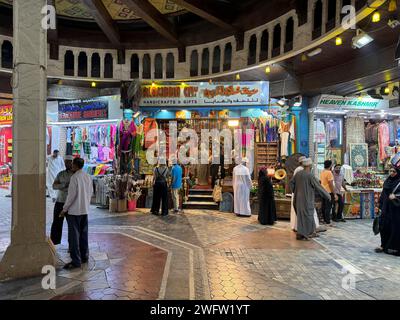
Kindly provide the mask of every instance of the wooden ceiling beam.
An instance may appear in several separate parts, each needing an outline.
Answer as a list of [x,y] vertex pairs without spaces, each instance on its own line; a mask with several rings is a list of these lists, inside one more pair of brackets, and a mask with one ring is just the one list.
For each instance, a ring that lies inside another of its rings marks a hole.
[[133,11],[154,29],[164,37],[170,41],[175,45],[179,47],[181,44],[179,41],[175,26],[171,22],[147,0],[121,0],[129,9]]
[[229,20],[226,14],[224,14],[219,10],[216,7],[213,3],[215,1],[205,0],[173,0],[176,4],[182,7],[196,15],[222,28],[226,30],[232,31],[233,33],[237,32],[236,28],[227,20]]
[[119,31],[108,11],[101,0],[83,0],[83,2],[87,7],[94,18],[96,22],[102,30],[112,44],[118,48],[122,47]]

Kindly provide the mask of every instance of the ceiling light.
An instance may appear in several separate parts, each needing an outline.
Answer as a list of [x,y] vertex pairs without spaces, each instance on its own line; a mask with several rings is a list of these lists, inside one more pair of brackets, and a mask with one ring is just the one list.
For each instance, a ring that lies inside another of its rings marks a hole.
[[311,57],[318,55],[322,52],[322,49],[320,48],[318,48],[312,51],[307,54],[310,58]]
[[389,5],[388,11],[391,12],[393,12],[397,11],[397,0],[390,0]]
[[298,96],[294,98],[293,106],[296,107],[300,107],[302,105],[303,101],[302,96]]
[[267,66],[265,70],[265,71],[267,74],[271,73],[271,67],[269,66]]
[[282,106],[286,105],[287,99],[283,98],[279,100],[278,101],[277,103],[281,106]]
[[153,81],[151,86],[153,87],[156,87],[156,83],[154,82]]
[[238,80],[239,82],[240,78],[240,74],[236,74],[236,80]]
[[381,13],[380,15],[379,11],[377,11],[373,13],[372,18],[372,22],[376,23],[380,22],[381,18]]
[[228,126],[231,127],[238,127],[239,125],[239,120],[229,120],[228,122]]
[[352,47],[360,49],[365,46],[372,42],[374,39],[366,33],[360,29],[357,29],[356,35],[352,40]]
[[336,46],[341,46],[343,43],[343,41],[341,37],[336,37],[335,44],[336,42]]
[[96,82],[92,82],[91,85],[92,88],[94,88],[98,85],[97,84]]
[[302,54],[301,59],[302,62],[304,62],[308,60],[308,59],[306,54]]

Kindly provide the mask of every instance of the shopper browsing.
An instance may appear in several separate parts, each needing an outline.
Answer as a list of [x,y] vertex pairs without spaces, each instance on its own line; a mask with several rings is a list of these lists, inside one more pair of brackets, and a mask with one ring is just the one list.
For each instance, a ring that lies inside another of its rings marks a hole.
[[173,166],[171,171],[172,179],[171,190],[172,188],[172,196],[174,208],[174,213],[178,214],[180,211],[180,194],[182,187],[182,176],[183,172],[181,166],[177,163],[177,159],[173,157],[172,162]]
[[70,244],[70,253],[72,261],[63,267],[65,269],[71,269],[80,268],[82,263],[87,263],[89,258],[88,239],[88,216],[93,189],[92,181],[89,175],[82,171],[84,164],[84,160],[80,158],[73,159],[72,171],[75,173],[71,178],[70,184],[68,190],[68,194],[61,216],[66,216],[68,225],[68,232]]
[[323,187],[331,196],[331,199],[323,199],[322,204],[322,208],[324,220],[327,225],[331,225],[331,218],[333,214],[334,210],[334,206],[336,198],[337,198],[334,192],[334,177],[332,171],[332,160],[328,160],[324,162],[324,169],[320,176],[320,180]]
[[61,243],[63,227],[64,217],[60,215],[63,210],[65,203],[67,199],[70,181],[73,175],[72,165],[73,161],[73,156],[66,156],[64,160],[65,164],[66,170],[60,172],[57,176],[53,184],[53,189],[58,191],[58,196],[54,208],[53,218],[53,222],[51,228],[51,235],[50,237],[54,245],[58,245]]
[[169,169],[166,164],[166,158],[159,158],[159,165],[154,169],[153,176],[153,202],[152,206],[151,213],[155,215],[159,215],[160,206],[162,202],[162,216],[168,216],[168,179],[170,175]]
[[334,192],[336,196],[337,210],[338,211],[335,211],[335,207],[333,208],[335,215],[334,213],[333,221],[338,222],[346,222],[346,221],[343,216],[344,206],[344,195],[342,191],[342,187],[345,191],[347,191],[345,183],[344,175],[341,170],[341,165],[336,165],[334,169]]

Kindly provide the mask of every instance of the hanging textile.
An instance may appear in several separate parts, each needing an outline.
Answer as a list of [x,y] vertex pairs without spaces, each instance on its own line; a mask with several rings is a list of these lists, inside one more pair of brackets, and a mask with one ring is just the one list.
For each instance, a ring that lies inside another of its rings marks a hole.
[[387,155],[385,151],[385,148],[390,145],[389,131],[389,127],[386,121],[383,121],[379,126],[378,130],[379,148],[379,158],[381,162],[386,159]]
[[366,132],[364,122],[365,121],[361,118],[352,117],[346,119],[346,142],[347,150],[351,150],[350,149],[349,145],[352,143],[366,143]]

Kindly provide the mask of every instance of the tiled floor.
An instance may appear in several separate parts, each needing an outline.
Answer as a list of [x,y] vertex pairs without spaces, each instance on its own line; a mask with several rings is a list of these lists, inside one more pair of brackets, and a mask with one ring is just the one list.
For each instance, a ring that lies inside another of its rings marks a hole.
[[[272,228],[258,225],[256,217],[238,218],[233,215],[210,211],[191,211],[179,216],[173,215],[163,218],[150,215],[145,209],[133,214],[114,215],[93,207],[90,217],[90,261],[82,270],[71,272],[61,271],[61,266],[69,260],[65,234],[62,245],[56,250],[59,258],[56,290],[42,290],[40,277],[32,279],[11,281],[0,283],[0,299],[94,299],[98,300],[131,299],[207,300],[290,299],[400,299],[400,264],[398,258],[382,254],[376,254],[373,250],[379,243],[379,237],[373,237],[371,230],[371,221],[351,221],[337,225],[312,242],[296,241],[294,233],[289,230],[288,222],[282,220]],[[0,192],[0,258],[8,245],[10,224],[10,200]],[[52,215],[52,203],[48,202],[47,212],[49,229]]]

